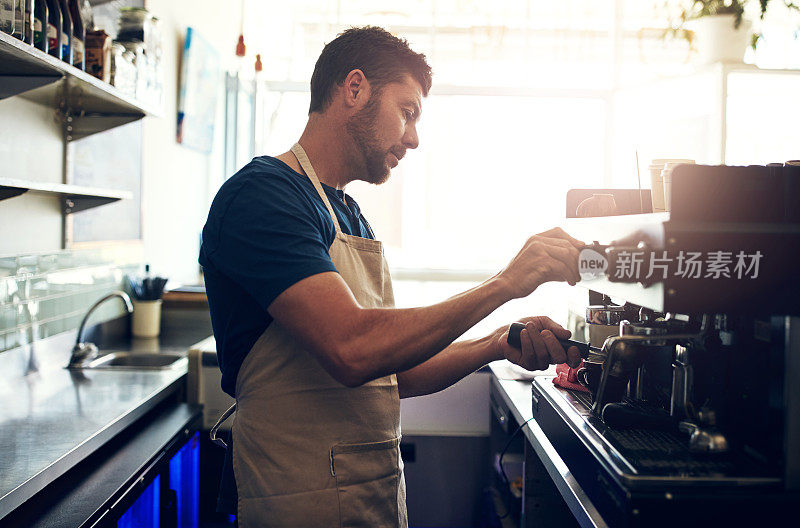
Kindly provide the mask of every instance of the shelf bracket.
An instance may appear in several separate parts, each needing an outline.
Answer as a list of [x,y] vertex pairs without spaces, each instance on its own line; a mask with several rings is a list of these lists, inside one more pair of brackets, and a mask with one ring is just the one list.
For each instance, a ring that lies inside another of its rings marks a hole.
[[81,211],[114,202],[119,200],[132,198],[132,193],[123,191],[46,182],[40,182],[0,178],[0,200],[11,198],[30,192],[36,194],[53,195],[58,197],[61,203],[63,212],[67,214]]
[[117,201],[120,198],[110,197],[92,197],[82,196],[78,197],[74,196],[62,196],[61,201],[64,214],[71,214]]
[[3,200],[15,197],[23,194],[29,190],[23,187],[18,187],[4,186],[0,185],[0,200]]
[[10,97],[44,86],[60,81],[63,77],[59,76],[25,76],[1,75],[2,83],[0,86],[0,99],[4,99]]
[[142,115],[89,115],[75,115],[71,116],[71,120],[66,124],[66,137],[68,141],[72,141],[84,138],[93,134],[104,131],[142,119]]

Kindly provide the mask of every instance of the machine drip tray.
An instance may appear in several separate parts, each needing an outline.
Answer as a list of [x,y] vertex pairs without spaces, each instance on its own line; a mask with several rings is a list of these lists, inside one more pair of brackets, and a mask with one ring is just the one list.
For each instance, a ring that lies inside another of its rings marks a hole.
[[781,483],[780,477],[770,473],[768,468],[748,456],[734,453],[718,454],[697,454],[689,451],[687,435],[674,431],[643,429],[622,429],[609,427],[598,417],[591,413],[591,398],[585,393],[556,387],[552,383],[552,378],[538,377],[534,382],[534,415],[545,433],[557,441],[573,434],[621,486],[630,487],[662,485],[667,483],[678,486],[705,485],[741,485],[756,486],[777,485]]

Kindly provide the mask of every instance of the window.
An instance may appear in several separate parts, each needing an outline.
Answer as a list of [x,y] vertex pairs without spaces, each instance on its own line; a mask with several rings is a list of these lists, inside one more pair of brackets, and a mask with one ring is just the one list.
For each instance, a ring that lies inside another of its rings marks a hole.
[[[558,2],[451,0],[394,2],[373,0],[338,2],[305,0],[279,3],[248,2],[245,30],[249,53],[261,53],[264,67],[260,82],[255,153],[284,153],[303,131],[308,105],[308,82],[321,47],[346,27],[368,24],[379,25],[409,40],[415,50],[426,53],[434,70],[434,89],[424,104],[419,150],[409,152],[388,183],[377,188],[357,181],[347,188],[359,201],[379,237],[385,241],[393,268],[495,271],[507,262],[529,235],[557,224],[564,216],[564,197],[569,188],[637,185],[635,159],[644,168],[652,157],[676,156],[686,149],[700,162],[718,162],[718,142],[713,134],[719,117],[705,107],[693,115],[693,92],[713,93],[715,81],[694,74],[688,41],[663,37],[680,3],[661,0],[563,0]],[[775,129],[774,116],[747,117],[752,105],[760,101],[753,95],[776,86],[766,76],[757,89],[743,81],[731,92],[727,127],[720,132],[740,153],[726,156],[730,161],[749,162],[783,161],[758,156],[782,156],[799,139],[788,133],[790,120]],[[768,67],[800,67],[800,45],[789,37],[798,23],[775,5],[763,25],[764,45],[748,58]],[[747,129],[755,125],[773,127],[772,137],[786,137],[783,148],[765,148]],[[675,109],[679,116],[668,123],[641,109]],[[682,89],[672,92],[659,78],[686,78]],[[780,75],[778,91],[788,97],[796,85]],[[766,112],[773,112],[782,103],[761,101]]]

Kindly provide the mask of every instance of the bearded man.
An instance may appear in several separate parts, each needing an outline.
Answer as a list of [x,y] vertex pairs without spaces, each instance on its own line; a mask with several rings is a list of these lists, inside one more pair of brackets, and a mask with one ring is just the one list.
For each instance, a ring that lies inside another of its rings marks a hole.
[[408,150],[418,147],[417,124],[431,84],[431,70],[424,56],[411,50],[408,43],[375,26],[347,30],[323,48],[311,79],[311,102],[307,126],[296,144],[282,155],[257,157],[222,185],[214,200],[203,233],[200,262],[203,267],[224,390],[237,399],[233,427],[233,465],[238,495],[239,526],[407,527],[404,480],[400,452],[399,399],[440,391],[491,361],[506,358],[531,370],[547,368],[552,363],[579,363],[577,348],[563,349],[556,339],[569,337],[569,332],[546,317],[527,317],[520,350],[507,345],[505,327],[479,340],[453,341],[505,302],[528,295],[546,281],[578,282],[578,249],[584,245],[558,229],[531,237],[507,267],[481,285],[433,306],[395,310],[390,276],[383,249],[354,199],[343,191],[352,180],[383,184]]

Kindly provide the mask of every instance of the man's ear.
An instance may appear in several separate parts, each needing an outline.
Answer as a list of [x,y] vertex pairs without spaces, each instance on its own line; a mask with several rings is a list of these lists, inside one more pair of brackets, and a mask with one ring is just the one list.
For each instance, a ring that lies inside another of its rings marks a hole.
[[366,103],[370,96],[371,91],[370,84],[362,70],[358,69],[353,69],[346,77],[343,82],[344,100],[346,106],[352,108]]

